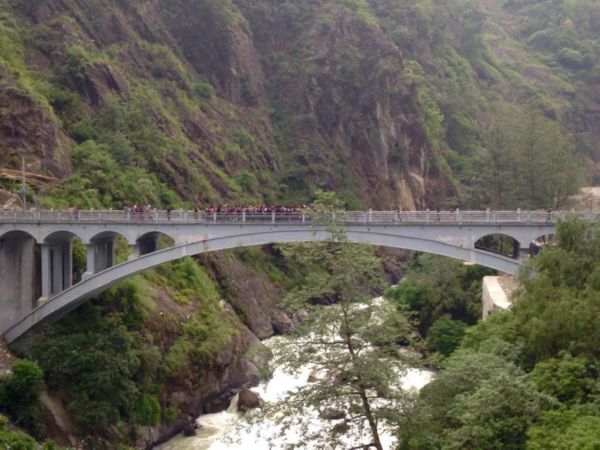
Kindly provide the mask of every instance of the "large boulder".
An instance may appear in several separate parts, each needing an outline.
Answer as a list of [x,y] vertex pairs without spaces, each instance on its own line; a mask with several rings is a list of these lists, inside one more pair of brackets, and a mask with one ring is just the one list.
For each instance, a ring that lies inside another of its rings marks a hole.
[[327,408],[320,412],[320,417],[325,420],[339,420],[344,419],[346,415],[344,411],[334,408]]
[[259,395],[252,391],[248,389],[242,389],[239,394],[238,409],[240,412],[244,412],[253,409],[259,408],[262,404],[262,400]]

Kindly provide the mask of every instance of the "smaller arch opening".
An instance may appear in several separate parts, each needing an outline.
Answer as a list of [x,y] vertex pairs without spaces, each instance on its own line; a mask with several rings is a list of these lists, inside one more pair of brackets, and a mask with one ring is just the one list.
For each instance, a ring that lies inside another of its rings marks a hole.
[[[87,249],[81,238],[77,234],[67,231],[57,231],[47,236],[42,245],[47,248],[46,253],[42,248],[40,252],[40,265],[42,273],[42,297],[46,297],[49,295],[55,295],[81,281],[86,268]],[[44,277],[43,273],[47,273],[48,280],[44,289]],[[44,269],[45,265],[49,265],[49,269]]]
[[93,236],[90,240],[92,244],[96,243],[100,243],[103,241],[111,241],[114,248],[114,263],[119,264],[126,261],[128,259],[130,252],[130,247],[127,238],[123,235],[117,232],[111,231],[105,231]]
[[1,235],[0,236],[0,241],[2,241],[12,239],[35,239],[32,235],[24,231],[18,230],[13,230],[8,232]]
[[514,259],[520,258],[521,249],[519,241],[512,237],[504,234],[490,234],[479,239],[475,244],[476,249],[485,251]]
[[139,237],[136,242],[137,244],[139,255],[143,255],[147,254],[163,249],[173,247],[175,244],[175,240],[168,235],[160,232],[149,232]]

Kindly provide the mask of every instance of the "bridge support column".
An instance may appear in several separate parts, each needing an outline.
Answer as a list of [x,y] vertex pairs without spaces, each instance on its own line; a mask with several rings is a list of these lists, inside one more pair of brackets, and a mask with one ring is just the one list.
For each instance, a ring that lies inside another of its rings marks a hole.
[[36,269],[37,263],[37,247],[34,239],[24,233],[14,232],[5,235],[0,241],[0,333],[4,333],[9,327],[28,314],[34,308],[36,299],[40,294],[38,286],[39,280],[39,273]]
[[41,296],[37,303],[46,301],[50,297],[52,293],[52,282],[51,267],[52,263],[51,258],[51,249],[49,244],[41,244]]
[[129,253],[128,260],[130,261],[136,259],[141,255],[140,250],[140,246],[136,244],[132,245],[129,245],[130,249],[130,255]]
[[82,279],[84,280],[89,278],[95,274],[111,267],[115,265],[116,258],[115,257],[115,238],[111,237],[109,238],[105,238],[93,241],[89,244],[87,244],[87,261],[86,272],[82,275]]
[[51,295],[57,294],[72,286],[73,279],[72,246],[72,242],[69,238],[68,240],[49,245],[50,278],[51,286],[50,291]]
[[108,268],[113,266],[115,262],[115,239],[112,238],[103,239],[95,242],[95,246],[94,269],[95,269],[94,273],[103,271]]
[[92,276],[95,272],[95,244],[93,243],[87,245],[86,272],[82,276],[82,281]]

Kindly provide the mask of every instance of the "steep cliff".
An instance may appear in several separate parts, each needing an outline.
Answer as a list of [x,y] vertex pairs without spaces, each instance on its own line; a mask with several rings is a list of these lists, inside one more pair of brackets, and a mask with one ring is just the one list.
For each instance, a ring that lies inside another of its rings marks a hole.
[[[184,201],[205,203],[219,201],[305,201],[315,186],[340,191],[356,206],[414,207],[442,194],[444,185],[424,127],[414,83],[406,75],[401,51],[383,32],[378,24],[339,1],[266,2],[234,4],[230,1],[64,1],[3,3],[3,37],[11,42],[11,55],[4,55],[2,85],[3,114],[0,118],[4,150],[0,155],[1,166],[16,167],[15,155],[25,153],[29,169],[60,176],[82,171],[76,160],[73,166],[68,155],[90,140],[107,147],[110,158],[124,169],[132,165],[132,159],[165,186],[173,187]],[[72,200],[109,206],[130,200],[117,190],[108,197]],[[148,129],[145,137],[135,133],[139,128]],[[75,184],[67,178],[65,191]],[[54,196],[63,199],[69,195],[60,192]]]

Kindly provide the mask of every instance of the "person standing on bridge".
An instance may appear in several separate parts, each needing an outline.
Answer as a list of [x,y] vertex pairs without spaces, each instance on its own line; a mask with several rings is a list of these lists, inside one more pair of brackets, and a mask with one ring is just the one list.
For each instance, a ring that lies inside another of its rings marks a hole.
[[547,211],[547,214],[546,223],[551,223],[552,219],[552,210],[550,207]]

